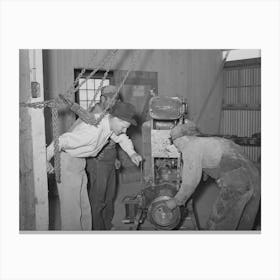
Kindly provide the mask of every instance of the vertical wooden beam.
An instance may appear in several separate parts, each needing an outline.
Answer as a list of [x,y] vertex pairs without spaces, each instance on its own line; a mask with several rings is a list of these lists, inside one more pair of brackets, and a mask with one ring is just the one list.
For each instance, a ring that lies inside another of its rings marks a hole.
[[[28,108],[24,107],[20,107],[19,113],[20,121],[19,127],[20,131],[19,143],[20,177],[19,193],[20,207],[20,230],[35,230],[35,215],[34,192],[33,160],[31,156],[33,152],[32,149],[31,124],[31,120]],[[30,102],[30,78],[29,55],[28,50],[19,50],[19,61],[20,71],[19,75],[20,79],[19,88],[19,98],[20,102]]]
[[[32,145],[33,151],[32,155],[33,161],[34,187],[35,216],[35,224],[36,230],[48,230],[49,219],[48,202],[48,189],[46,169],[46,149],[45,145],[46,141],[45,136],[45,129],[44,114],[43,109],[36,109],[30,108],[29,112],[31,119],[31,127]],[[43,72],[42,50],[29,50],[30,79],[31,82],[35,82],[39,83],[40,89],[38,96],[35,97],[31,95],[30,102],[35,102],[44,101]]]

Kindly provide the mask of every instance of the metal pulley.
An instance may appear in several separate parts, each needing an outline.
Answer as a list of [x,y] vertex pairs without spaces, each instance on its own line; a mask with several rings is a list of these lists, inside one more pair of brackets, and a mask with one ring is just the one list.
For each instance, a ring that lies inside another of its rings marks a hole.
[[172,198],[168,196],[159,196],[153,201],[149,207],[148,212],[148,217],[150,221],[157,229],[166,230],[170,230],[174,229],[178,225],[181,220],[181,212],[179,207],[178,206],[172,210],[168,208],[165,202],[170,199]]
[[177,207],[172,210],[167,207],[166,201],[174,197],[177,192],[176,185],[165,182],[167,183],[156,185],[151,185],[145,188],[139,193],[133,197],[125,197],[124,201],[126,213],[125,219],[122,221],[125,223],[134,223],[136,230],[140,229],[141,225],[145,223],[146,217],[149,221],[148,225],[156,229],[163,230],[171,230],[176,228],[181,223],[183,215],[181,207]]
[[166,201],[174,197],[177,192],[176,186],[172,184],[168,183],[164,183],[159,185],[148,188],[147,189],[153,190],[153,196],[150,196],[149,202],[146,200],[148,208],[147,215],[149,220],[151,224],[153,224],[156,229],[165,230],[169,230],[173,229],[177,227],[181,220],[181,210],[178,206],[172,210],[167,207]]

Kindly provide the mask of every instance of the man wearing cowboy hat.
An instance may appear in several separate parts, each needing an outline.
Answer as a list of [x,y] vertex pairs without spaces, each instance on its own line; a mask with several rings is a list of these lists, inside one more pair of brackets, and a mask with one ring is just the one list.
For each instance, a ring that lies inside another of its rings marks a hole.
[[[128,103],[116,102],[109,114],[105,115],[97,127],[83,122],[78,123],[71,132],[64,133],[59,138],[59,149],[61,152],[61,181],[58,185],[61,213],[61,226],[62,230],[92,230],[91,208],[88,197],[87,188],[87,178],[85,170],[86,162],[85,157],[96,157],[107,142],[111,139],[120,145],[122,149],[126,152],[134,163],[138,166],[142,158],[135,151],[132,142],[125,133],[127,129],[130,125],[137,125],[134,118],[135,114],[135,110],[134,106]],[[48,161],[54,156],[54,147],[52,142],[47,149],[47,159]]]
[[193,193],[201,180],[202,172],[215,179],[220,189],[220,192],[215,202],[207,224],[207,230],[252,230],[260,202],[260,175],[258,170],[254,165],[244,154],[239,146],[230,140],[218,137],[203,137],[196,126],[192,121],[188,121],[184,124],[178,125],[171,130],[171,137],[174,144],[182,154],[183,158],[182,183],[180,188],[175,197],[167,201],[167,205],[171,210],[177,206],[184,205]]

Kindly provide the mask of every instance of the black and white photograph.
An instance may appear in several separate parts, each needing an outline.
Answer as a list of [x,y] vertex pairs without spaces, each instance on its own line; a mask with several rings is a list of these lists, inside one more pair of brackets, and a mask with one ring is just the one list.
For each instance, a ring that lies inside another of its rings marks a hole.
[[280,280],[280,144],[280,2],[276,0],[172,0],[60,0],[56,1],[0,0],[0,155],[0,280],[246,280]]
[[179,49],[165,50],[155,49],[143,50],[139,49],[87,50],[28,49],[19,51],[20,75],[20,133],[19,137],[20,165],[20,230],[83,231],[226,231],[261,231],[261,49],[226,49],[197,50]]

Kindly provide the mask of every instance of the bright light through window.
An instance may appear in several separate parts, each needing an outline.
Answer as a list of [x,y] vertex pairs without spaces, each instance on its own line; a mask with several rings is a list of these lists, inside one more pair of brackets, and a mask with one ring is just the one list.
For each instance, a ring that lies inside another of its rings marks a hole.
[[[96,96],[95,95],[103,79],[99,78],[94,78],[88,79],[84,84],[85,78],[80,78],[79,80],[79,84],[83,84],[82,85],[79,90],[79,103],[84,109],[88,109],[89,105],[94,98],[93,106],[94,105],[100,102],[100,90]],[[110,84],[110,80],[109,79],[105,79],[103,83],[103,87]]]

